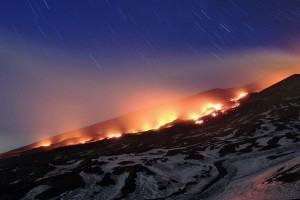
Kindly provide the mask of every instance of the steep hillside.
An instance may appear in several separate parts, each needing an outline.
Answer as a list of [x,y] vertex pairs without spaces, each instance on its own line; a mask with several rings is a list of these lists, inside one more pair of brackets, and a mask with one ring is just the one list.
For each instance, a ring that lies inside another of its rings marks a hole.
[[208,103],[213,104],[218,104],[222,103],[223,107],[229,107],[233,104],[229,100],[236,97],[241,91],[245,91],[247,89],[237,88],[233,88],[229,89],[215,89],[203,92],[178,101],[163,104],[136,111],[102,122],[86,127],[60,134],[50,138],[47,138],[29,145],[13,150],[0,155],[0,158],[15,156],[25,153],[46,151],[57,148],[62,146],[66,146],[100,140],[109,137],[118,137],[122,134],[131,133],[136,133],[156,129],[161,126],[163,126],[176,120],[186,120],[190,119],[190,115],[194,113],[199,113],[203,107]]
[[51,198],[74,199],[242,199],[297,199],[300,195],[300,75],[294,75],[258,93],[253,94],[238,107],[205,120],[204,124],[196,124],[192,121],[183,121],[179,120],[170,127],[157,130],[152,130],[133,135],[125,135],[119,138],[105,139],[97,142],[64,147],[45,152],[25,154],[21,156],[0,160],[0,199],[47,199]]

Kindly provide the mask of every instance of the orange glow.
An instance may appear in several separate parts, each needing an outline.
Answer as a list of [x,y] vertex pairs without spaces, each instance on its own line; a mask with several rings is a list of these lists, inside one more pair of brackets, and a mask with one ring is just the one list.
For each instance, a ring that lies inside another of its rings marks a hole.
[[[119,138],[124,134],[136,134],[151,130],[157,130],[170,127],[174,125],[176,120],[193,120],[195,124],[202,124],[206,122],[202,117],[209,116],[215,117],[220,114],[239,105],[239,100],[246,96],[247,92],[242,92],[232,91],[230,96],[225,94],[226,98],[218,94],[214,96],[205,96],[189,98],[183,103],[181,102],[176,102],[134,112],[86,128],[68,132],[34,144],[36,148],[42,146],[44,147],[53,146],[53,148],[60,146],[74,145],[79,144],[106,139]],[[229,102],[233,101],[234,105]],[[233,94],[239,94],[236,96]]]
[[48,147],[52,144],[50,143],[46,143],[41,145],[43,147]]
[[81,144],[83,144],[89,141],[91,139],[80,139],[79,142]]
[[195,123],[198,124],[203,124],[205,122],[202,120],[196,120]]
[[260,77],[262,79],[260,80],[255,82],[254,88],[256,91],[260,91],[290,76],[294,74],[300,74],[300,67],[298,63],[297,65],[289,66],[282,66],[278,68],[274,71],[275,70],[269,71],[271,70],[266,70],[263,72],[259,72],[259,74],[256,74],[256,77]]
[[219,103],[215,104],[209,103],[207,104],[203,107],[201,112],[197,113],[192,113],[189,115],[189,119],[192,120],[196,120],[200,118],[210,114],[214,112],[215,111],[223,110],[222,109],[222,105]]
[[109,139],[114,138],[118,138],[122,136],[123,135],[118,133],[116,134],[109,134],[107,138]]
[[[145,124],[141,130],[142,131],[147,131],[152,129],[150,125],[149,124]],[[154,129],[154,128],[153,127],[153,129]]]
[[[215,113],[219,115],[225,114],[233,108],[239,107],[243,100],[247,98],[247,93],[258,92],[291,75],[296,73],[300,73],[300,66],[292,66],[282,67],[277,71],[272,73],[273,69],[266,67],[264,71],[259,70],[257,73],[249,74],[247,78],[243,78],[243,84],[247,84],[244,88],[215,89],[196,94],[178,101],[164,103],[157,105],[157,103],[163,102],[167,99],[177,99],[184,94],[180,94],[177,87],[175,93],[171,89],[158,91],[151,85],[152,91],[142,89],[138,92],[130,93],[121,93],[122,95],[126,94],[126,98],[120,100],[116,106],[111,108],[106,107],[108,104],[99,104],[99,107],[103,106],[104,113],[99,113],[99,110],[93,112],[100,116],[105,114],[106,110],[113,110],[113,113],[127,113],[123,115],[86,127],[75,130],[68,131],[49,138],[48,137],[59,131],[69,130],[73,127],[82,127],[86,125],[92,115],[91,110],[81,110],[79,104],[74,99],[67,98],[66,102],[60,103],[61,99],[57,98],[47,106],[43,107],[47,114],[55,117],[49,121],[45,120],[46,124],[36,129],[39,131],[33,131],[34,139],[45,137],[44,139],[16,150],[18,152],[40,147],[44,147],[48,150],[62,146],[71,145],[101,140],[109,138],[114,138],[113,134],[142,134],[144,131],[162,129],[176,125],[172,120],[178,119],[178,121],[189,120],[193,123],[199,124],[203,124],[212,119],[212,114]],[[56,113],[57,105],[65,105],[69,108],[69,112]],[[53,128],[47,124],[53,124],[58,119],[59,123]],[[126,112],[137,108],[139,110],[129,113]],[[74,113],[79,114],[73,120]],[[278,63],[272,60],[272,65]],[[283,64],[277,64],[278,67]],[[41,118],[38,114],[36,117]],[[160,84],[158,88],[162,88]]]
[[140,132],[141,131],[135,130],[131,130],[127,132],[129,133],[127,134],[136,134]]
[[157,130],[176,120],[177,118],[177,116],[173,113],[171,114],[163,114],[156,122],[156,120],[152,123],[149,122],[145,123],[144,124],[140,129],[136,130],[131,130],[127,132],[129,133],[137,133],[145,131],[153,130]]
[[194,120],[196,120],[201,117],[201,115],[194,113],[190,114],[190,115],[189,119]]
[[241,92],[238,96],[238,97],[232,99],[229,101],[238,101],[248,95],[249,94],[245,92]]
[[222,105],[220,104],[216,104],[212,106],[216,109],[214,110],[221,110],[222,109]]
[[[154,129],[155,130],[159,129],[165,126],[165,125],[170,123],[176,120],[177,118],[175,114],[167,114],[169,115],[162,116],[158,121],[156,124],[156,125]],[[150,129],[151,131],[151,128]]]

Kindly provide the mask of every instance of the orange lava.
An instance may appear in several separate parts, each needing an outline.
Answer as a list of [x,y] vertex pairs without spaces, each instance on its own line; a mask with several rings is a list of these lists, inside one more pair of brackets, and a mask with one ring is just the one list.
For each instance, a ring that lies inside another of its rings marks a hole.
[[50,143],[46,143],[41,145],[43,147],[48,147],[52,144]]
[[202,120],[196,120],[195,123],[198,124],[203,124],[205,122]]
[[109,134],[107,138],[109,139],[114,138],[118,138],[122,136],[122,134],[118,133],[114,134]]
[[239,101],[247,95],[249,94],[245,92],[240,92],[237,96],[226,101],[218,100],[211,98],[198,99],[201,101],[193,101],[188,104],[184,104],[179,106],[161,107],[162,109],[153,110],[135,115],[125,118],[118,118],[113,121],[107,121],[105,127],[95,133],[92,131],[81,129],[64,134],[51,138],[52,140],[47,139],[37,143],[35,147],[48,147],[55,144],[59,146],[66,146],[70,145],[83,144],[88,142],[97,141],[105,139],[120,138],[124,134],[136,134],[151,130],[159,130],[159,129],[171,127],[176,120],[192,120],[198,125],[205,123],[202,118],[206,116],[217,117],[221,113],[226,113],[228,109],[231,109],[239,106]]
[[241,92],[238,96],[238,97],[232,99],[229,101],[238,101],[248,95],[249,94],[245,92]]

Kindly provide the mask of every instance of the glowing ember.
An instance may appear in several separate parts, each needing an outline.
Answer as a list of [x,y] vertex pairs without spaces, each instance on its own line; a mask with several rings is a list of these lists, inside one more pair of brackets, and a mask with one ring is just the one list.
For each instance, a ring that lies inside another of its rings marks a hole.
[[205,122],[202,120],[196,120],[195,123],[198,124],[203,124]]
[[106,138],[110,139],[113,138],[118,138],[122,136],[122,134],[111,134]]
[[91,139],[83,139],[78,142],[81,144],[83,144],[89,141]]
[[48,147],[52,144],[50,143],[46,143],[41,145],[43,147]]
[[130,131],[130,133],[136,133],[146,131],[153,130],[157,130],[163,128],[169,127],[172,125],[169,125],[169,124],[177,119],[177,116],[174,114],[170,114],[168,115],[164,115],[164,117],[162,117],[158,120],[159,121],[154,124],[156,125],[150,125],[150,123],[146,123],[140,131]]
[[167,115],[167,116],[160,119],[159,122],[160,123],[156,126],[156,130],[157,129],[161,128],[170,123],[176,120],[177,118],[178,117],[174,114],[169,114],[171,115]]
[[214,112],[215,111],[223,110],[222,109],[222,105],[220,103],[216,104],[212,104],[210,103],[208,104],[202,108],[202,112],[198,113],[199,114],[195,113],[192,113],[189,117],[190,120],[198,120],[200,118],[210,114]]
[[222,105],[220,104],[217,104],[213,105],[214,109],[217,110],[221,110],[222,109]]

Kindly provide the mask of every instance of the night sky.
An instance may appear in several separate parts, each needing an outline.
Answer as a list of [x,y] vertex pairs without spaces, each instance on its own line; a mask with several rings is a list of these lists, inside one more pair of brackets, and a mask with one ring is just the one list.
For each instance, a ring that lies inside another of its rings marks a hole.
[[162,102],[173,100],[215,87],[232,87],[249,83],[261,77],[266,71],[284,67],[299,67],[300,33],[300,0],[256,0],[251,1],[219,0],[68,0],[2,0],[0,4],[0,152],[24,145],[45,137],[98,122],[140,108]]

